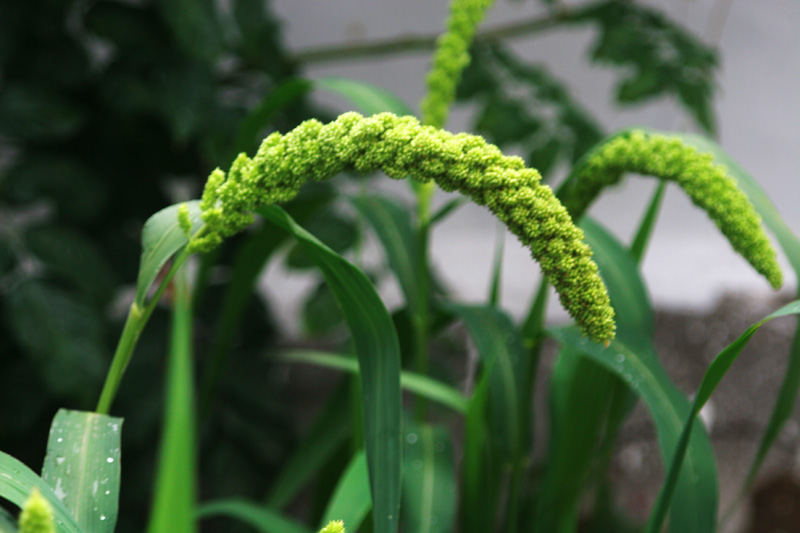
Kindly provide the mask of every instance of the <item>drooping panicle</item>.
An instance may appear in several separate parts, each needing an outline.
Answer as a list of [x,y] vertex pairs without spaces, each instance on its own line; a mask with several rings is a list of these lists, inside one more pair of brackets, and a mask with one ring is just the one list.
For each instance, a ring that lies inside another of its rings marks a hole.
[[632,130],[614,137],[591,152],[581,165],[577,167],[559,192],[559,197],[574,218],[579,219],[604,187],[618,183],[626,172],[653,176],[674,182],[684,190],[695,205],[706,211],[709,217],[726,237],[734,249],[748,261],[776,289],[782,285],[782,272],[778,264],[775,250],[764,231],[760,217],[749,199],[723,165],[715,164],[712,155],[698,150],[678,137],[637,130]]
[[314,120],[305,122],[285,135],[274,133],[265,139],[252,160],[243,154],[236,159],[224,180],[220,180],[220,171],[213,171],[203,194],[202,207],[205,226],[189,243],[189,251],[204,251],[250,224],[253,210],[260,206],[284,202],[293,198],[306,180],[325,180],[346,169],[368,172],[380,169],[394,179],[413,177],[422,181],[434,181],[445,191],[458,191],[490,209],[527,246],[559,294],[563,305],[587,335],[600,343],[614,337],[614,314],[607,294],[581,230],[574,225],[567,211],[555,197],[550,188],[541,184],[538,171],[526,167],[522,159],[503,155],[499,149],[477,136],[465,134],[456,135],[430,126],[422,126],[414,117],[400,117],[387,113],[365,118],[356,113],[345,113],[326,126]]

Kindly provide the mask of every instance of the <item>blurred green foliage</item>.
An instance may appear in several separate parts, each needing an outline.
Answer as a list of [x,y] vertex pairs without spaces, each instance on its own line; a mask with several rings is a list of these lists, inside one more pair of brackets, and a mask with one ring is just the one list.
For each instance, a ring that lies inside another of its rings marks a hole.
[[[52,414],[60,407],[92,409],[122,323],[126,291],[137,275],[140,230],[144,220],[167,204],[197,196],[207,174],[217,165],[225,167],[249,139],[271,130],[285,131],[310,116],[326,117],[304,97],[307,89],[283,44],[280,27],[265,0],[147,0],[137,1],[28,0],[0,2],[0,407],[0,449],[38,468]],[[258,235],[239,237],[203,263],[208,282],[198,303],[198,349],[201,363],[209,345],[238,355],[226,358],[212,406],[201,423],[201,487],[215,491],[202,497],[243,496],[258,498],[292,444],[294,429],[280,395],[280,382],[261,355],[275,337],[270,309],[251,292],[222,342],[213,327],[226,300],[224,280],[244,240],[257,241]],[[476,104],[475,130],[502,147],[517,147],[545,176],[561,162],[573,162],[602,137],[602,127],[546,67],[529,63],[502,43],[478,41],[459,90],[459,100]],[[560,25],[589,24],[598,28],[590,59],[622,68],[616,99],[624,105],[661,96],[675,97],[708,133],[713,131],[714,52],[654,10],[632,2],[611,0],[587,4],[562,17]],[[135,431],[124,432],[125,463],[119,532],[141,531],[147,514],[161,406],[166,324],[156,319],[145,332],[115,408]],[[331,207],[332,191],[312,187],[290,212],[337,252],[354,248],[360,241],[358,224]],[[318,285],[304,306],[304,324],[312,335],[335,332],[342,319],[327,285]],[[290,268],[307,269],[309,259],[296,249],[287,256]],[[265,97],[279,88],[282,104],[273,107]]]

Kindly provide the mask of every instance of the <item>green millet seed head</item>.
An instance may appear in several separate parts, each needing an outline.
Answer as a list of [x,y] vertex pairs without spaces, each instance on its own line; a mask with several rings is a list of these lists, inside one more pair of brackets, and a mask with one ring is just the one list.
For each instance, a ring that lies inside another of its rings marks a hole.
[[444,127],[463,70],[470,62],[469,49],[471,45],[478,25],[483,19],[486,12],[495,0],[452,0],[446,32],[439,37],[432,67],[428,75],[426,96],[421,105],[423,123],[439,127]]
[[179,226],[183,232],[187,237],[191,237],[191,227],[192,227],[188,205],[184,203],[179,206],[178,211],[178,218]]
[[783,274],[777,262],[775,250],[764,232],[760,217],[750,201],[724,166],[713,163],[713,155],[698,150],[677,137],[633,130],[613,138],[598,148],[573,172],[559,196],[574,218],[579,219],[602,189],[619,182],[625,172],[638,173],[676,182],[687,194],[695,205],[705,210],[736,251],[746,259],[775,288],[782,286]]
[[343,521],[331,521],[318,533],[345,533],[345,529]]
[[38,488],[34,488],[29,497],[24,503],[19,518],[19,533],[55,533],[56,531],[52,509],[49,503],[40,492]]
[[563,305],[587,335],[600,343],[614,337],[614,315],[609,299],[581,230],[574,225],[567,211],[555,197],[550,188],[541,184],[538,171],[525,167],[521,158],[504,156],[500,150],[480,137],[466,134],[457,135],[429,126],[422,126],[414,117],[400,117],[385,113],[366,118],[356,113],[345,113],[329,124],[309,120],[285,135],[274,133],[265,139],[252,160],[243,154],[236,159],[227,175],[218,170],[212,172],[202,196],[201,209],[205,226],[188,244],[189,251],[206,251],[252,223],[252,211],[260,206],[286,202],[295,196],[304,181],[329,179],[341,171],[350,169],[365,172],[380,169],[395,180],[412,177],[421,181],[434,181],[445,191],[458,191],[490,209],[528,247],[559,294]]

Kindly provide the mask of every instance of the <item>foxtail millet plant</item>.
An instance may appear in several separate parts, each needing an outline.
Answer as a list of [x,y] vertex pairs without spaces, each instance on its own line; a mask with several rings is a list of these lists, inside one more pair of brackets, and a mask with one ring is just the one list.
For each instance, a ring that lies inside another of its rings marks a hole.
[[753,205],[724,166],[714,163],[712,154],[701,152],[678,137],[649,132],[637,129],[615,136],[592,151],[575,169],[565,183],[558,195],[573,217],[579,219],[604,187],[618,183],[626,171],[648,175],[677,183],[688,195],[693,203],[704,210],[737,251],[776,289],[781,287],[784,278],[777,262],[775,250],[764,231],[761,219]]
[[[569,215],[535,169],[527,168],[521,158],[505,156],[499,149],[477,136],[466,134],[455,135],[433,127],[420,125],[418,119],[385,113],[366,118],[356,113],[346,113],[327,125],[311,119],[284,135],[276,132],[267,137],[253,158],[240,153],[227,173],[219,169],[213,170],[205,187],[200,205],[205,226],[190,241],[188,251],[206,251],[253,222],[253,210],[261,206],[285,202],[293,198],[308,179],[322,181],[350,168],[364,174],[380,169],[390,177],[397,179],[412,177],[423,182],[435,181],[444,191],[459,191],[477,203],[486,206],[527,246],[558,293],[562,304],[589,337],[598,342],[607,342],[614,337],[614,313],[607,294],[581,230],[574,225]],[[185,211],[182,226],[188,231]]]

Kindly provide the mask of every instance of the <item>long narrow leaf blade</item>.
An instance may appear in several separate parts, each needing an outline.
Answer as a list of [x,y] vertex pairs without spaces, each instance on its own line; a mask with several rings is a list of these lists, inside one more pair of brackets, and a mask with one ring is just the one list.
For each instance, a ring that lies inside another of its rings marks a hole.
[[262,131],[268,126],[278,111],[298,100],[308,92],[313,86],[313,81],[301,79],[289,79],[278,86],[272,91],[242,120],[237,132],[234,147],[236,154],[240,152],[248,152],[256,148]]
[[[448,385],[432,378],[408,371],[401,371],[401,387],[407,391],[428,399],[450,408],[459,413],[466,413],[467,399],[459,391]],[[353,358],[324,352],[302,351],[293,351],[282,354],[281,358],[289,362],[308,363],[335,369],[355,374],[360,372],[357,360]]]
[[196,472],[194,393],[192,366],[192,318],[190,292],[184,273],[180,272],[175,281],[175,291],[170,348],[166,381],[167,385],[163,433],[157,473],[154,501],[148,529],[149,533],[167,533],[175,531],[190,533],[197,530],[195,522]]
[[452,531],[455,517],[457,488],[452,443],[446,428],[426,425],[408,427],[405,440],[402,517],[405,531],[420,533],[448,533]]
[[[740,187],[750,199],[766,226],[773,232],[795,273],[796,279],[800,281],[800,240],[788,226],[757,181],[716,143],[699,135],[687,134],[680,134],[683,140],[697,148],[712,154],[716,162],[725,165]],[[767,453],[777,439],[782,428],[791,415],[800,385],[800,318],[792,343],[786,372],[771,416],[749,471],[743,492],[751,484]],[[796,292],[800,298],[800,283]]]
[[389,314],[366,275],[302,228],[282,208],[271,206],[257,211],[264,217],[292,234],[322,271],[341,307],[352,336],[361,371],[362,394],[366,451],[373,504],[374,530],[389,533],[397,531],[401,477],[401,417],[400,350],[396,331]]
[[23,463],[11,456],[0,451],[0,496],[16,505],[21,507],[30,495],[34,488],[38,488],[41,493],[48,501],[53,509],[56,523],[60,533],[85,533],[84,529],[77,523],[59,497],[49,485],[40,477]]
[[757,330],[763,325],[773,319],[792,314],[800,314],[800,301],[795,301],[783,307],[747,329],[743,334],[719,353],[712,361],[705,373],[702,381],[694,400],[690,414],[684,425],[679,443],[667,472],[666,481],[662,487],[655,507],[652,513],[648,530],[653,533],[661,531],[662,525],[667,513],[667,508],[673,495],[678,474],[685,456],[689,433],[697,416],[727,372]]
[[53,420],[41,477],[49,483],[81,528],[88,533],[113,533],[117,521],[120,475],[120,442],[122,419],[90,412],[72,411],[60,409]]
[[341,445],[345,443],[350,436],[351,422],[350,404],[346,395],[347,389],[340,387],[330,398],[320,414],[272,484],[273,487],[265,500],[269,507],[280,509],[287,505],[314,474],[322,469],[325,464],[329,462]]
[[[672,383],[658,361],[654,353],[640,354],[641,348],[634,350],[617,339],[607,347],[591,342],[573,327],[548,330],[558,341],[589,356],[621,378],[643,399],[655,423],[662,456],[666,465],[672,459],[685,421],[690,411],[688,401]],[[691,436],[687,456],[677,483],[677,491],[671,507],[670,531],[685,533],[711,533],[715,531],[718,493],[716,463],[708,437],[702,426],[695,426]]]
[[327,77],[316,81],[317,87],[336,93],[346,98],[366,115],[371,115],[383,112],[390,112],[399,116],[406,115],[415,115],[409,106],[392,93],[375,85],[352,79],[336,77]]
[[395,202],[389,199],[375,196],[363,196],[351,200],[359,212],[369,223],[377,235],[386,252],[388,262],[397,279],[404,294],[407,306],[411,309],[417,310],[428,303],[424,300],[425,292],[421,283],[424,275],[419,268],[417,240],[408,211]]
[[343,473],[323,515],[320,527],[323,527],[332,520],[342,520],[350,531],[358,531],[358,530],[371,507],[369,481],[367,471],[367,462],[365,452],[359,452],[353,458]]
[[[178,210],[182,204],[175,204],[157,212],[146,221],[142,231],[142,251],[135,297],[135,301],[140,307],[144,306],[148,290],[156,278],[160,270],[173,255],[188,243],[188,237],[180,227],[178,221]],[[189,209],[190,219],[192,223],[192,231],[197,231],[202,224],[199,201],[185,202]]]
[[256,504],[242,500],[235,500],[231,499],[209,502],[199,507],[197,514],[198,520],[218,516],[225,516],[245,523],[262,533],[312,533],[310,529],[272,510],[264,508]]
[[516,460],[524,447],[525,439],[527,412],[523,400],[522,382],[525,376],[525,351],[520,337],[510,318],[500,310],[486,306],[451,305],[447,307],[463,320],[471,336],[482,359],[484,370],[489,376],[489,408],[492,415],[489,420],[492,426],[491,435],[499,451],[510,461]]

